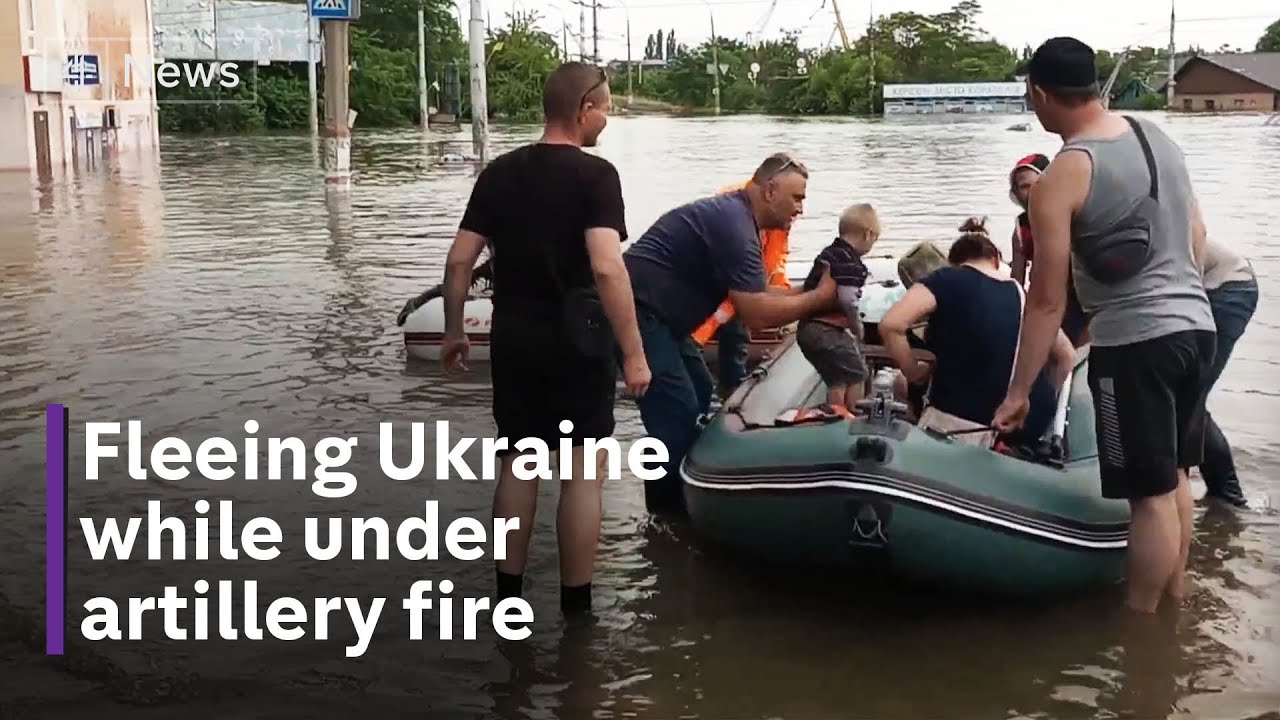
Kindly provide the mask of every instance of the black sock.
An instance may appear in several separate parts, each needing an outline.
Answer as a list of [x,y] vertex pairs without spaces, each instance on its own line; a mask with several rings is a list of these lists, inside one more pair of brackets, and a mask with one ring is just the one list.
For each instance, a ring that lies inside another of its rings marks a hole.
[[523,574],[511,574],[498,570],[496,573],[496,583],[498,598],[499,601],[513,597],[518,598],[522,596]]
[[562,611],[567,615],[587,614],[591,612],[592,598],[592,584],[589,582],[583,585],[575,586],[561,586],[561,598],[560,602]]

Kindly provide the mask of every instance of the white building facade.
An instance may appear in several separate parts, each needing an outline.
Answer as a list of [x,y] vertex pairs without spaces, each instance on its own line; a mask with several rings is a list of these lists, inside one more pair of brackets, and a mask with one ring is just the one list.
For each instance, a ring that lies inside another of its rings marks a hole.
[[0,170],[31,170],[43,177],[84,165],[91,165],[104,155],[152,150],[159,146],[154,77],[152,8],[150,0],[0,0],[0,130]]
[[1025,84],[1021,82],[990,82],[984,83],[913,84],[888,84],[884,86],[884,115],[948,113],[1028,113]]

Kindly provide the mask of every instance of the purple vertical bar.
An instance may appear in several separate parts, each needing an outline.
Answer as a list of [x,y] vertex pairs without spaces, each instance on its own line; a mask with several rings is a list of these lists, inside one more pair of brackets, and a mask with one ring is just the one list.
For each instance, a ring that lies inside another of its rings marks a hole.
[[47,500],[46,523],[46,655],[63,655],[64,649],[66,579],[66,561],[67,460],[68,416],[66,408],[63,404],[49,404],[46,413],[46,496]]

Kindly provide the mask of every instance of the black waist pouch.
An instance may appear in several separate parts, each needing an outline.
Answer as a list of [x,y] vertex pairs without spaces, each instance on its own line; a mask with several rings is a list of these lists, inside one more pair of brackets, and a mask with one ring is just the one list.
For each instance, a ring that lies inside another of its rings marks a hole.
[[1139,123],[1131,117],[1125,116],[1140,143],[1147,165],[1150,177],[1149,193],[1140,200],[1135,211],[1116,227],[1109,228],[1104,234],[1078,237],[1074,240],[1076,254],[1090,276],[1102,284],[1111,285],[1122,283],[1136,277],[1151,259],[1153,229],[1151,220],[1159,210],[1159,196],[1158,173],[1153,153],[1146,136]]
[[567,287],[557,269],[554,248],[548,247],[544,256],[551,276],[561,294],[560,321],[565,340],[576,353],[582,356],[601,359],[612,358],[615,354],[616,341],[611,325],[605,312],[603,302],[594,284],[590,285]]
[[[1152,228],[1144,208],[1140,207],[1133,217],[1127,218],[1123,225],[1109,229],[1105,235],[1080,237],[1075,240],[1078,256],[1090,276],[1100,283],[1107,285],[1119,284],[1132,279],[1145,267],[1151,256]],[[1144,198],[1142,205],[1149,204]]]
[[588,357],[605,359],[615,355],[616,340],[611,325],[605,312],[603,303],[596,288],[588,286],[563,289],[562,324],[567,342],[578,353]]

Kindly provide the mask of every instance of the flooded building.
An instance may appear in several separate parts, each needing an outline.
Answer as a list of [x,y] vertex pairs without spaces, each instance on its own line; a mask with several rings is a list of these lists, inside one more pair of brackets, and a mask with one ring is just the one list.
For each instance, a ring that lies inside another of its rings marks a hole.
[[101,155],[157,147],[158,135],[153,78],[152,21],[150,0],[0,0],[0,128],[0,170],[34,169],[42,178],[62,169],[96,162]]
[[1118,110],[1140,110],[1144,108],[1144,103],[1148,102],[1148,98],[1154,97],[1163,105],[1160,95],[1146,82],[1139,78],[1131,78],[1122,85],[1112,91],[1109,96],[1109,107]]
[[883,89],[884,115],[907,114],[954,113],[1027,113],[1026,90],[1023,82],[989,82],[985,83],[906,84],[886,84]]
[[1174,96],[1171,109],[1194,112],[1280,112],[1280,52],[1254,52],[1250,53],[1212,54],[1195,56],[1186,61],[1174,74]]

